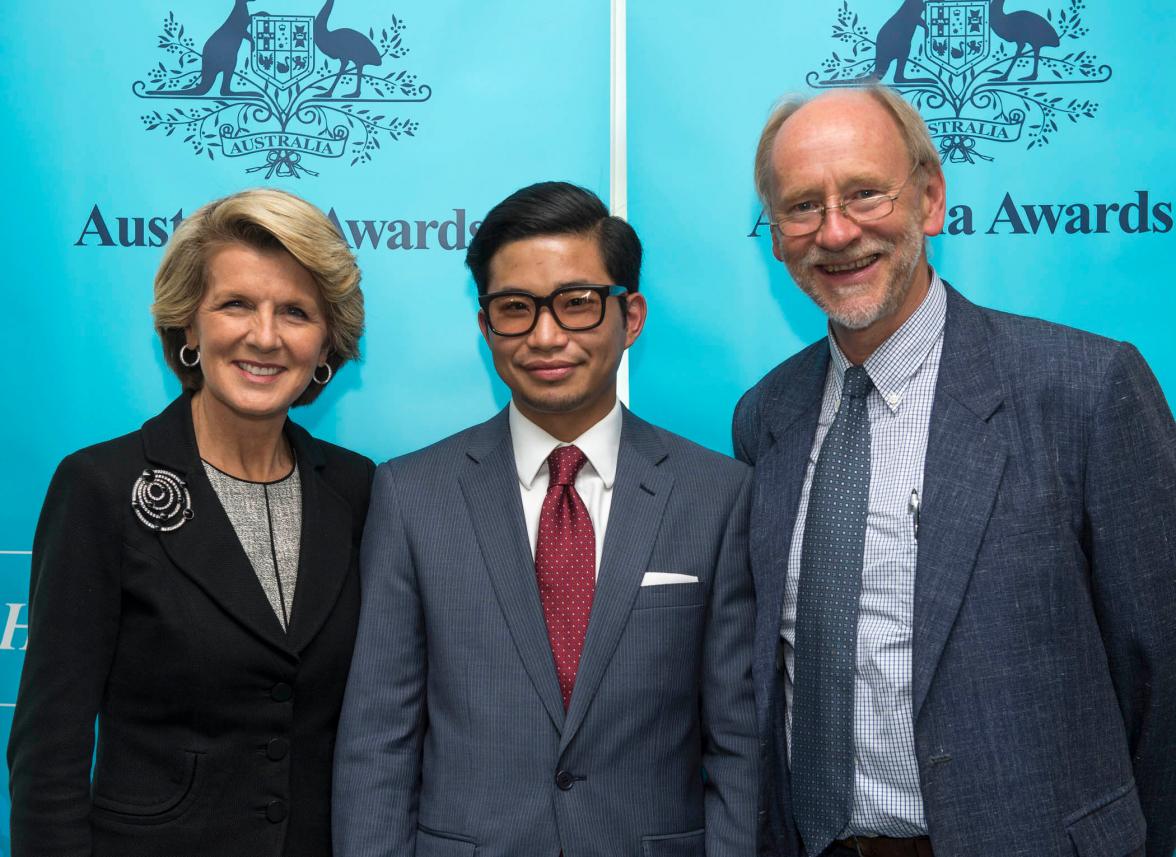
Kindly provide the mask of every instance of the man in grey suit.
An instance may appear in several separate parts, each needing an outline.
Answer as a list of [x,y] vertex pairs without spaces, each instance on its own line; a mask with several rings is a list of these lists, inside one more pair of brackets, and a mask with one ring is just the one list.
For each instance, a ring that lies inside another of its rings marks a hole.
[[584,189],[550,181],[520,190],[489,211],[466,255],[479,291],[479,323],[498,373],[512,392],[511,404],[494,418],[420,451],[384,464],[377,471],[361,555],[362,611],[335,752],[333,827],[336,857],[459,857],[628,857],[748,855],[754,848],[757,790],[757,751],[751,671],[753,592],[746,545],[751,469],[639,420],[617,400],[616,377],[623,352],[639,337],[646,315],[646,301],[638,291],[642,247],[633,230]]
[[975,307],[928,266],[924,239],[941,231],[946,187],[936,150],[918,113],[893,91],[874,87],[781,104],[764,128],[756,161],[757,186],[773,223],[773,253],[829,318],[829,335],[776,367],[741,400],[733,420],[736,454],[755,467],[750,548],[758,601],[754,664],[758,722],[764,741],[761,855],[1024,857],[1171,857],[1176,846],[1176,425],[1154,377],[1134,347],[1061,326]]

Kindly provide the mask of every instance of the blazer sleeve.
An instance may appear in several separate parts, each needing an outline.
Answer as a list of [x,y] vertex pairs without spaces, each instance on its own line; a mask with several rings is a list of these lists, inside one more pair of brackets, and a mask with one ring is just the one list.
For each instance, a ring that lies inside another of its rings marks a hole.
[[422,744],[425,726],[427,661],[424,620],[412,554],[391,468],[386,464],[377,469],[361,550],[360,568],[362,600],[358,630],[336,742],[332,802],[332,826],[335,857],[396,857],[415,853]]
[[54,474],[42,509],[33,544],[29,609],[29,637],[8,748],[12,805],[11,838],[13,857],[88,857],[91,853],[90,822],[90,776],[97,714],[115,648],[119,622],[123,515],[129,507],[130,485],[126,485],[126,497],[116,497],[108,473],[83,451],[65,459]]
[[739,460],[754,467],[758,452],[758,435],[760,428],[759,403],[762,396],[758,385],[742,395],[736,406],[732,420],[732,444],[734,456]]
[[1094,603],[1126,729],[1137,787],[1147,824],[1147,857],[1171,857],[1176,849],[1176,425],[1157,381],[1137,350],[1121,343],[1102,385],[1100,405],[1093,411],[1087,427],[1089,442],[1085,483],[1087,551],[1090,559]]
[[747,469],[723,537],[709,605],[703,653],[701,711],[703,738],[703,765],[707,775],[705,796],[706,854],[719,857],[755,854],[758,789],[758,751],[751,670],[754,623],[754,593],[748,553],[748,530],[752,470]]

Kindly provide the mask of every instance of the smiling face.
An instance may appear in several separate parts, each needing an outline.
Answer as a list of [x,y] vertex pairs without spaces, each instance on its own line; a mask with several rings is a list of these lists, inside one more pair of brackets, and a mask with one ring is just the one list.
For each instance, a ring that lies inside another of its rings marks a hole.
[[225,426],[236,420],[283,420],[289,407],[305,390],[317,365],[324,361],[328,350],[328,327],[320,292],[312,276],[285,250],[259,250],[243,244],[231,244],[212,250],[208,259],[205,291],[195,316],[186,330],[187,346],[199,349],[204,384],[198,394],[202,411]]
[[[638,293],[627,295],[627,311],[622,315],[620,298],[608,297],[602,324],[587,331],[567,331],[557,325],[548,309],[541,310],[535,328],[527,335],[512,337],[498,336],[488,329],[484,313],[479,313],[479,325],[491,351],[497,372],[511,391],[515,405],[526,417],[555,437],[567,441],[573,440],[609,413],[616,401],[616,376],[622,354],[640,335],[646,312],[644,298]],[[576,284],[615,285],[604,264],[596,238],[590,235],[562,234],[527,238],[504,244],[490,260],[487,294],[508,290],[522,290],[542,297],[563,286]]]
[[795,282],[828,316],[840,343],[868,341],[867,353],[883,341],[911,315],[925,296],[929,282],[923,237],[938,234],[943,225],[945,190],[942,174],[934,167],[917,169],[908,183],[901,185],[913,165],[896,121],[886,109],[866,93],[834,91],[801,107],[781,125],[770,154],[774,180],[773,219],[803,204],[832,205],[857,195],[901,192],[890,215],[861,225],[831,207],[816,233],[792,238],[773,228],[773,252],[787,267]]

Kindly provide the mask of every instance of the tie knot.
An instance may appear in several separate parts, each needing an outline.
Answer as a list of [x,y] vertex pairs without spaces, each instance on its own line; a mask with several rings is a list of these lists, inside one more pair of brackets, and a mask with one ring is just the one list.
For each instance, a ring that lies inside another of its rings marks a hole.
[[587,460],[585,454],[577,447],[573,445],[555,448],[548,458],[550,478],[550,484],[557,485],[572,485],[578,472]]
[[866,397],[873,386],[872,381],[863,366],[851,366],[845,370],[842,393],[843,397],[856,398]]

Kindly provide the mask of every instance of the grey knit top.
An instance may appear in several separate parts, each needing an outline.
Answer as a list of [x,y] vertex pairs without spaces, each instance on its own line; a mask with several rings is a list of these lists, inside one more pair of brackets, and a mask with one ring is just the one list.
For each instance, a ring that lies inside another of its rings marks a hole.
[[206,473],[228,517],[279,622],[288,630],[297,580],[301,530],[301,486],[297,465],[282,479],[266,483],[243,480],[222,472],[207,462],[203,462]]

